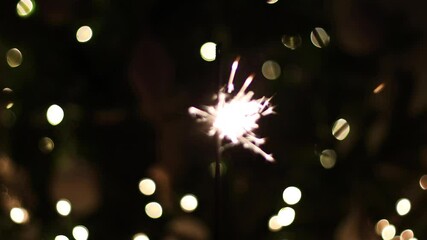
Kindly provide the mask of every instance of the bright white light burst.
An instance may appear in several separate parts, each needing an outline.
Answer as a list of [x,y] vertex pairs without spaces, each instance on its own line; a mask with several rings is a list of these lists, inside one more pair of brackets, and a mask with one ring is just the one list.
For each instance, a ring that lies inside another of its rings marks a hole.
[[252,99],[254,92],[250,91],[246,92],[255,75],[250,75],[246,80],[237,94],[231,95],[234,90],[233,80],[238,66],[239,57],[233,62],[227,88],[220,88],[218,95],[218,103],[214,106],[206,106],[203,110],[193,107],[189,107],[189,113],[197,118],[202,122],[206,122],[210,124],[210,129],[208,134],[211,136],[217,134],[221,140],[225,138],[229,140],[234,144],[241,144],[246,148],[250,149],[256,153],[261,154],[267,161],[274,161],[272,154],[268,154],[259,147],[264,143],[266,139],[257,137],[253,131],[258,128],[257,121],[262,117],[274,113],[273,108],[270,104],[270,98],[262,97],[258,99]]

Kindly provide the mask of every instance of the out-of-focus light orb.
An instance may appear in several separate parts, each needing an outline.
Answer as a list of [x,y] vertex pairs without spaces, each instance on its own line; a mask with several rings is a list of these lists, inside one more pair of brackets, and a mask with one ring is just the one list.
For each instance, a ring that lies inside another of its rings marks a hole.
[[423,175],[420,179],[419,183],[421,188],[424,190],[427,190],[427,175]]
[[396,229],[394,225],[388,225],[382,230],[381,235],[383,239],[384,240],[390,240],[394,238],[396,234]]
[[269,61],[264,62],[262,66],[262,73],[265,78],[271,80],[275,80],[280,77],[281,73],[281,69],[280,65],[276,62],[271,60],[267,60]]
[[71,213],[72,207],[70,202],[66,199],[62,199],[58,201],[56,205],[56,209],[59,214],[63,216],[67,216]]
[[87,240],[89,236],[89,232],[87,228],[86,227],[82,225],[77,225],[79,226],[74,227],[72,231],[72,233],[73,237],[77,240]]
[[23,208],[17,207],[15,207],[10,210],[10,217],[12,221],[18,224],[23,224],[29,221],[29,215],[27,210]]
[[293,205],[299,202],[301,198],[302,194],[299,188],[293,186],[289,186],[291,187],[288,187],[284,190],[282,195],[283,199],[287,204],[292,205]]
[[19,49],[15,48],[13,48],[9,50],[8,51],[6,54],[6,59],[9,66],[13,68],[20,66],[22,64],[23,58],[22,54]]
[[269,4],[274,4],[278,2],[278,0],[267,0],[266,3]]
[[40,139],[39,144],[39,148],[41,152],[46,153],[50,153],[54,148],[54,143],[52,139],[48,137],[44,137]]
[[56,236],[54,240],[69,240],[69,238],[63,235],[60,235]]
[[295,211],[293,208],[289,207],[285,207],[281,209],[278,214],[278,221],[282,227],[288,226],[293,223],[293,222],[295,218]]
[[51,105],[48,109],[46,115],[48,121],[51,125],[55,126],[62,122],[62,121],[64,117],[64,113],[63,109],[59,106],[55,104],[53,105]]
[[380,83],[373,91],[374,94],[378,94],[379,93],[384,89],[385,85],[385,83]]
[[268,226],[270,230],[270,231],[275,232],[279,231],[282,227],[281,222],[280,224],[279,217],[276,215],[273,216],[269,219]]
[[281,39],[283,45],[288,48],[292,50],[294,50],[301,46],[302,42],[302,39],[300,35],[283,35]]
[[33,12],[34,8],[34,3],[30,0],[20,0],[17,4],[16,8],[17,14],[21,17],[28,17]]
[[320,155],[320,162],[322,166],[326,169],[330,169],[334,167],[335,165],[337,156],[335,151],[331,149],[324,149]]
[[330,37],[326,31],[323,28],[317,27],[311,32],[310,38],[313,45],[319,48],[323,48],[329,45],[330,41]]
[[338,119],[333,125],[332,130],[332,135],[338,140],[344,140],[348,135],[350,131],[350,126],[346,120],[341,118],[342,119]]
[[[219,172],[220,176],[223,176],[226,172],[226,167],[225,163],[221,162],[219,164]],[[212,177],[215,177],[215,172],[216,164],[217,163],[213,162],[209,165],[210,172]]]
[[151,179],[147,178],[143,179],[139,182],[139,189],[141,193],[147,196],[153,195],[156,189],[156,185],[155,182]]
[[8,88],[4,88],[1,92],[0,98],[1,104],[3,107],[4,105],[6,109],[8,109],[12,108],[14,104],[13,100],[13,96],[14,94],[12,89]]
[[149,240],[148,236],[146,234],[142,233],[138,233],[134,235],[132,239],[133,240]]
[[380,235],[381,235],[384,228],[389,225],[389,221],[385,219],[382,219],[378,221],[375,228],[377,234]]
[[200,49],[200,54],[203,60],[207,61],[208,62],[214,61],[216,58],[216,43],[212,42],[207,42],[203,44]]
[[145,211],[147,215],[151,218],[156,219],[161,217],[163,212],[163,210],[160,204],[156,202],[149,202],[145,207]]
[[404,198],[399,200],[398,201],[396,205],[396,209],[397,213],[401,216],[403,216],[409,213],[411,209],[411,203],[408,199]]
[[92,38],[93,34],[93,33],[92,29],[88,26],[82,26],[77,30],[76,34],[76,38],[78,42],[83,43],[87,42]]
[[191,194],[186,194],[188,195],[183,196],[180,201],[180,205],[183,211],[188,212],[192,212],[196,209],[198,205],[198,201],[196,197],[195,196]]
[[411,229],[407,229],[403,231],[402,232],[400,236],[400,240],[409,240],[414,238],[414,234],[412,230]]

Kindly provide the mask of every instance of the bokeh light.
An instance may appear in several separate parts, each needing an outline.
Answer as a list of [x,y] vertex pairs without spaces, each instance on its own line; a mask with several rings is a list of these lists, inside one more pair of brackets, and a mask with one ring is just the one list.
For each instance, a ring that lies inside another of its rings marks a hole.
[[350,126],[346,120],[341,118],[342,119],[338,119],[333,125],[332,130],[332,135],[338,140],[344,140],[348,135],[350,131]]
[[89,236],[89,232],[87,228],[86,227],[82,225],[78,225],[73,228],[72,233],[73,237],[77,240],[87,240]]
[[20,0],[17,4],[16,8],[17,14],[21,17],[26,17],[30,16],[34,9],[35,4],[30,0]]
[[382,219],[378,221],[375,228],[377,234],[380,235],[381,235],[384,228],[389,225],[389,221],[385,219]]
[[180,201],[180,205],[183,211],[188,212],[192,212],[196,209],[198,205],[198,201],[196,197],[195,196],[191,194],[186,194],[188,195],[183,196]]
[[264,62],[262,66],[262,73],[265,78],[270,80],[274,80],[280,77],[281,73],[281,69],[280,65],[276,62],[271,60]]
[[302,39],[300,35],[283,35],[281,39],[283,45],[288,48],[292,50],[294,50],[301,46],[302,42]]
[[2,107],[3,106],[7,109],[8,109],[12,108],[14,104],[13,100],[14,94],[12,89],[8,88],[4,88],[1,92],[0,99]]
[[402,232],[400,235],[400,240],[409,240],[414,238],[414,234],[412,230],[411,229],[407,229],[403,231]]
[[200,49],[200,54],[203,60],[207,61],[208,62],[214,61],[216,58],[216,43],[212,42],[207,42],[203,44]]
[[9,66],[13,68],[20,66],[22,64],[23,58],[22,54],[19,49],[15,48],[13,48],[9,50],[8,51],[6,54],[6,59]]
[[48,121],[51,125],[55,126],[62,122],[62,121],[64,117],[64,113],[63,109],[59,106],[55,104],[53,105],[51,105],[48,109],[46,115]]
[[374,94],[378,94],[378,93],[382,92],[383,88],[384,90],[385,84],[386,83],[380,83],[373,91]]
[[328,34],[323,28],[317,27],[311,32],[310,38],[313,45],[319,48],[323,48],[329,45],[330,41],[330,38]]
[[29,215],[27,210],[23,208],[17,207],[10,209],[10,217],[12,221],[18,224],[22,224],[28,222],[29,218]]
[[147,178],[143,179],[139,182],[139,189],[141,193],[147,196],[153,195],[156,189],[156,185],[155,182],[151,179]]
[[63,216],[68,216],[71,212],[72,209],[71,204],[67,199],[62,199],[58,201],[56,205],[56,209],[59,214]]
[[320,162],[322,166],[326,169],[330,169],[334,167],[335,165],[337,156],[335,151],[331,149],[324,149],[320,155]]
[[282,226],[279,221],[279,217],[276,215],[273,216],[269,219],[268,226],[270,230],[270,231],[275,232],[279,231],[282,227]]
[[76,38],[78,42],[83,43],[88,42],[92,37],[93,33],[92,29],[88,26],[83,26],[79,28],[76,33]]
[[274,4],[278,2],[278,0],[267,0],[266,3],[269,4]]
[[420,179],[419,183],[421,188],[424,190],[426,190],[427,188],[427,175],[423,175]]
[[156,219],[161,217],[163,212],[163,210],[160,204],[156,202],[149,202],[145,207],[145,211],[148,217],[149,216],[151,218]]
[[382,238],[385,240],[390,240],[394,238],[396,234],[396,229],[394,225],[389,225],[385,226],[381,233]]
[[54,240],[69,240],[69,238],[63,235],[60,235],[56,236]]
[[288,226],[293,223],[293,222],[295,218],[295,211],[293,208],[289,207],[285,207],[281,209],[278,214],[278,222],[279,222],[281,226],[286,227],[284,226]]
[[39,140],[39,148],[41,152],[46,153],[50,153],[54,148],[54,143],[52,139],[48,137],[44,137]]
[[[220,176],[222,176],[226,173],[227,167],[226,169],[226,164],[222,162],[220,162],[219,165],[219,170]],[[209,166],[210,172],[212,177],[216,176],[215,175],[216,162],[212,162]]]
[[397,213],[401,216],[403,216],[409,213],[411,209],[411,203],[408,199],[404,198],[399,200],[398,201],[396,205],[396,209]]
[[293,205],[299,202],[301,198],[302,194],[299,188],[293,186],[289,186],[291,187],[288,187],[284,190],[282,195],[283,199],[287,204],[292,205]]
[[132,239],[133,240],[149,240],[148,236],[146,234],[142,233],[138,233],[134,235]]

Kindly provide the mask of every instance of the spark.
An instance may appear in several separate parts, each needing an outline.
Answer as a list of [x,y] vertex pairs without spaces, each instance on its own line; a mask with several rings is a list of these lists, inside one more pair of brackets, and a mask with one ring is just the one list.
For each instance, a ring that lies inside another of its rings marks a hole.
[[221,140],[228,139],[234,145],[239,144],[263,156],[268,161],[274,161],[273,155],[267,153],[259,146],[265,143],[265,139],[257,137],[253,131],[259,127],[257,121],[262,117],[274,113],[273,108],[270,104],[271,98],[262,97],[257,99],[253,99],[254,91],[246,91],[255,76],[253,75],[248,76],[241,88],[236,94],[232,94],[234,90],[234,86],[233,82],[240,58],[237,58],[232,65],[231,71],[227,86],[220,89],[218,95],[218,101],[216,105],[209,106],[205,106],[203,110],[195,107],[190,107],[188,111],[192,115],[198,118],[199,121],[208,123],[210,127],[208,135],[213,136],[217,134]]

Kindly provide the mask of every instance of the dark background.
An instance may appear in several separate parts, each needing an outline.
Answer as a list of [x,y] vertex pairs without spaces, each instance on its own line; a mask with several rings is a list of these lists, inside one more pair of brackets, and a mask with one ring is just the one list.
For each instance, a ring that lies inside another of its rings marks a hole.
[[[16,15],[16,1],[0,1],[0,73],[0,88],[12,88],[13,94],[2,92],[0,118],[1,190],[0,239],[52,239],[60,233],[71,237],[71,227],[81,223],[89,229],[89,239],[131,239],[135,233],[144,232],[152,239],[212,239],[214,221],[214,183],[209,166],[217,158],[215,140],[205,134],[207,128],[186,114],[188,107],[212,104],[212,96],[227,78],[231,64],[236,56],[242,57],[235,84],[238,88],[245,77],[253,72],[256,76],[251,88],[257,97],[274,95],[272,102],[277,113],[261,119],[258,135],[268,137],[263,149],[274,154],[276,163],[268,163],[260,156],[237,145],[220,155],[227,169],[221,179],[221,239],[269,239],[273,240],[320,239],[352,240],[381,239],[375,232],[375,223],[384,217],[397,227],[397,234],[406,229],[412,229],[418,239],[427,239],[427,197],[417,181],[427,172],[427,22],[424,1],[280,0],[275,4],[252,0],[185,1],[39,0],[31,16],[23,18]],[[302,199],[294,208],[297,214],[294,223],[277,232],[268,231],[268,219],[284,206],[282,191],[292,185],[301,188]],[[215,62],[204,62],[199,53],[200,46],[209,40],[220,44],[220,54]],[[9,210],[15,203],[29,210],[31,222],[17,226],[9,219]],[[280,64],[283,74],[275,81],[265,80],[260,67],[268,59]],[[64,108],[65,118],[58,126],[50,126],[45,119],[46,110],[53,103]],[[351,130],[346,140],[338,141],[331,134],[331,126],[339,118],[347,119]],[[330,43],[324,48],[316,48],[309,39],[314,27],[323,27],[330,36]],[[186,192],[198,196],[199,207],[193,214],[184,213],[179,206],[179,200]],[[331,169],[323,169],[318,156],[325,149],[335,149],[338,163]],[[143,196],[138,189],[139,180],[146,177],[154,179],[158,188],[154,196]],[[161,219],[149,219],[144,212],[145,204],[151,201],[161,202],[164,211]],[[68,198],[73,205],[73,213],[67,217],[57,216],[54,203],[60,198]],[[22,52],[23,62],[18,68],[9,68],[5,53],[14,46]],[[76,42],[75,33],[81,25],[90,25],[95,35],[86,43]],[[396,201],[404,197],[412,200],[412,211],[406,216],[398,216],[395,210]],[[301,37],[301,45],[293,51],[282,44],[283,35]],[[47,153],[40,150],[39,140],[49,136],[55,143],[54,151]],[[382,82],[385,89],[376,95],[372,91]],[[9,111],[4,107],[11,101],[15,104]]]

